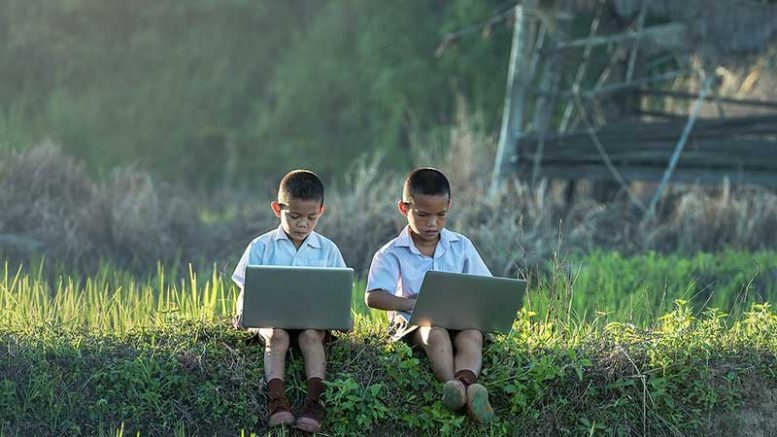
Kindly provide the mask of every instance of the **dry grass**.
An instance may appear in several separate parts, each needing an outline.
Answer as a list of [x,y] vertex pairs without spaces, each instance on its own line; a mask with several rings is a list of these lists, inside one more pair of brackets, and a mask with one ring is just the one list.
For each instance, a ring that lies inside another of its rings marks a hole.
[[195,217],[182,198],[172,195],[169,188],[155,184],[146,173],[128,168],[118,169],[103,183],[95,183],[84,170],[83,165],[65,155],[53,144],[48,142],[23,152],[10,152],[3,160],[3,169],[0,175],[0,235],[5,237],[0,243],[0,249],[15,255],[30,256],[34,252],[41,252],[51,258],[77,264],[92,265],[95,259],[108,258],[120,264],[126,264],[138,260],[149,260],[151,265],[160,259],[171,259],[177,253],[177,243],[197,226]]
[[[777,248],[777,193],[760,187],[723,185],[715,187],[674,186],[665,194],[656,222],[644,222],[642,215],[623,195],[609,202],[596,201],[581,184],[574,203],[566,204],[562,183],[542,181],[535,186],[513,179],[496,199],[485,196],[495,139],[482,135],[476,119],[462,112],[447,144],[430,144],[422,149],[437,151],[417,158],[417,165],[435,163],[449,175],[453,183],[453,203],[449,227],[470,237],[495,274],[512,274],[541,265],[557,252],[584,253],[599,248],[616,250],[627,254],[654,250],[664,252],[716,251],[725,248],[752,250]],[[53,261],[92,268],[99,259],[125,266],[153,267],[157,261],[220,262],[226,274],[251,238],[277,226],[277,220],[267,206],[271,199],[228,193],[215,194],[215,201],[198,199],[192,195],[155,182],[147,174],[136,169],[117,169],[107,180],[95,182],[78,163],[49,142],[22,152],[8,152],[0,162],[0,251],[12,258],[25,259],[42,253]],[[348,264],[365,273],[374,252],[400,230],[404,223],[396,208],[404,175],[385,171],[379,156],[357,160],[342,182],[327,187],[328,211],[317,230],[338,243]],[[652,195],[652,186],[644,185],[635,191],[644,198]]]

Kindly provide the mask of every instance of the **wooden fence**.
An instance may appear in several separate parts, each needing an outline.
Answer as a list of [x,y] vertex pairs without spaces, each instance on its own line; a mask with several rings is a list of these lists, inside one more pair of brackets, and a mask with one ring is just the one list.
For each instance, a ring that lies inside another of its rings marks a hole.
[[[536,133],[525,134],[517,141],[516,161],[511,168],[519,174],[530,177],[534,174],[549,178],[582,179],[614,179],[614,169],[627,181],[658,181],[663,176],[687,119],[683,117],[664,121],[648,122],[637,120],[609,123],[592,132],[586,131],[571,132],[564,134],[549,133],[542,136]],[[673,182],[719,183],[726,175],[733,183],[748,183],[777,186],[777,114],[736,118],[706,119],[697,120],[685,146],[672,178]],[[601,150],[596,147],[594,135],[602,146]],[[611,160],[612,166],[606,166],[606,159]]]

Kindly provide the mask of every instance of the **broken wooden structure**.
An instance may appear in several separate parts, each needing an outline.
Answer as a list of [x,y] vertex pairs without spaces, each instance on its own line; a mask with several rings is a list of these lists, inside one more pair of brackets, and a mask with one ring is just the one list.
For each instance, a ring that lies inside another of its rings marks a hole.
[[[548,178],[611,180],[627,190],[630,181],[660,181],[654,202],[668,182],[720,182],[725,176],[735,182],[777,186],[777,101],[720,97],[714,68],[739,57],[765,51],[777,38],[777,2],[757,3],[745,0],[690,0],[683,2],[664,0],[525,0],[514,6],[514,34],[502,125],[493,176],[492,192],[497,192],[504,177],[514,172],[528,180]],[[579,24],[581,14],[590,18],[589,34],[571,38],[572,20]],[[728,105],[755,107],[755,111],[728,117],[723,108]],[[705,103],[721,109],[715,118],[699,118],[699,110]],[[686,99],[687,112],[665,112],[666,103]],[[611,59],[605,66],[592,62],[594,50],[600,61],[604,49]],[[602,31],[604,21],[610,28]]]

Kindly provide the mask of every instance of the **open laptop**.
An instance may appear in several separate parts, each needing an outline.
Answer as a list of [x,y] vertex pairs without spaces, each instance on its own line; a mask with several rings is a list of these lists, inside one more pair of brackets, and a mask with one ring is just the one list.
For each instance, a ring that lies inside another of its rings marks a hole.
[[453,330],[475,329],[485,332],[510,332],[517,313],[521,307],[526,287],[526,281],[516,279],[482,276],[448,272],[428,271],[425,275],[410,318],[408,322],[408,326],[437,326]]
[[300,267],[282,266],[247,266],[245,279],[242,323],[246,327],[269,327],[289,329],[350,330],[352,326],[351,313],[351,299],[353,286],[354,270],[349,268]]

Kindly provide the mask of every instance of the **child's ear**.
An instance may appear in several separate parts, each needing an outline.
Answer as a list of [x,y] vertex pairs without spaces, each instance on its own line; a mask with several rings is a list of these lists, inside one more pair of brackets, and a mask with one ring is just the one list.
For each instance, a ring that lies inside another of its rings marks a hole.
[[407,216],[408,212],[408,204],[405,202],[401,200],[397,203],[398,208],[403,216]]
[[275,201],[274,200],[271,204],[271,207],[276,217],[280,218],[281,214],[281,205],[279,202]]
[[324,214],[326,210],[326,207],[323,203],[320,208],[319,217],[323,215]]

